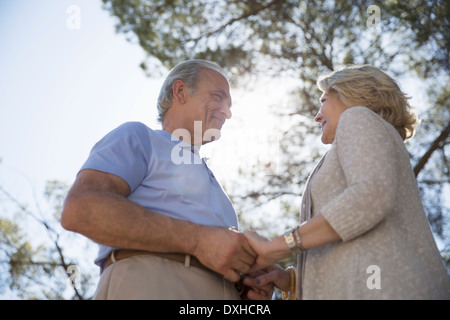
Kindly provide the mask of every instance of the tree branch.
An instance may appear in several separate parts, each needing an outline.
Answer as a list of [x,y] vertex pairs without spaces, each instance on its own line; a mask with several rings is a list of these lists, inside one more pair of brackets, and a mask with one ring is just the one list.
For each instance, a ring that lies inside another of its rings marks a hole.
[[243,20],[255,15],[259,14],[260,12],[265,10],[277,4],[278,3],[283,3],[286,1],[284,0],[274,0],[267,4],[268,5],[258,6],[254,8],[250,11],[238,17],[231,19],[224,24],[211,31],[205,33],[195,38],[188,39],[186,42],[192,41],[196,42],[203,38],[212,36],[214,34],[218,33],[222,31],[227,27],[233,24],[238,21]]
[[433,142],[429,148],[425,153],[420,159],[413,169],[414,171],[415,176],[417,177],[418,175],[425,166],[434,151],[440,147],[441,143],[444,143],[450,133],[450,122],[449,122],[446,127],[441,133]]
[[[29,210],[24,206],[15,198],[0,185],[0,191],[11,201],[18,206],[21,211],[29,215],[43,226],[46,230],[50,238],[54,245],[59,257],[60,261],[58,265],[63,267],[66,272],[67,276],[70,278],[67,272],[69,265],[65,260],[64,253],[63,255],[63,250],[59,244],[58,239],[59,241],[59,236],[57,232],[50,226],[48,222],[40,218],[35,214]],[[73,287],[75,295],[79,300],[84,300],[84,298],[76,287]]]

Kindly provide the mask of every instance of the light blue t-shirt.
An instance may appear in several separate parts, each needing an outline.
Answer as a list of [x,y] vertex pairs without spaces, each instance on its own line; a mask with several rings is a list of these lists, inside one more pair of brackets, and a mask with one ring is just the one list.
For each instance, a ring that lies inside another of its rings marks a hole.
[[[131,190],[128,199],[154,212],[178,219],[204,225],[238,227],[237,217],[231,202],[204,161],[198,154],[198,149],[192,150],[194,147],[180,140],[168,132],[161,130],[153,130],[142,123],[136,122],[127,122],[109,133],[94,146],[87,160],[80,170],[87,169],[92,169],[113,174],[119,176],[129,184]],[[114,248],[100,245],[98,256],[94,262],[101,267]]]

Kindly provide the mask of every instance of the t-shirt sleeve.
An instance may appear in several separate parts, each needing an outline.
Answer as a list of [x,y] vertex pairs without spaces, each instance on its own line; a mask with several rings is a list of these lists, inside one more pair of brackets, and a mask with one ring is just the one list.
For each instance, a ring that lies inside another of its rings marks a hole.
[[151,149],[150,139],[148,129],[144,124],[137,122],[129,122],[120,126],[109,133],[94,145],[88,158],[80,170],[88,169],[92,169],[116,175],[125,180],[128,184],[132,193],[148,174],[148,166]]

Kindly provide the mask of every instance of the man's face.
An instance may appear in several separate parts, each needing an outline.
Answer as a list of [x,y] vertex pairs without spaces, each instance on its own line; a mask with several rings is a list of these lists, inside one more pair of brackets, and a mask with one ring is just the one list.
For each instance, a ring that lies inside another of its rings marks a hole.
[[195,91],[189,98],[187,105],[188,115],[187,119],[185,120],[191,123],[186,123],[188,127],[193,129],[194,121],[201,121],[202,125],[203,144],[211,140],[205,139],[204,135],[207,130],[217,138],[218,138],[214,133],[220,134],[221,129],[226,120],[231,118],[232,115],[230,110],[232,103],[228,81],[219,73],[208,69],[204,69],[199,72],[200,79],[197,81]]

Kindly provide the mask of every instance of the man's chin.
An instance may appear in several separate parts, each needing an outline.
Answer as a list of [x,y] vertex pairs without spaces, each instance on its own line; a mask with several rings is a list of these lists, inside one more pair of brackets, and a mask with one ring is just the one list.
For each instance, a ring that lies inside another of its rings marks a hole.
[[205,144],[214,141],[219,140],[221,136],[221,132],[220,129],[216,128],[212,128],[208,129],[204,132],[203,137],[202,143]]

